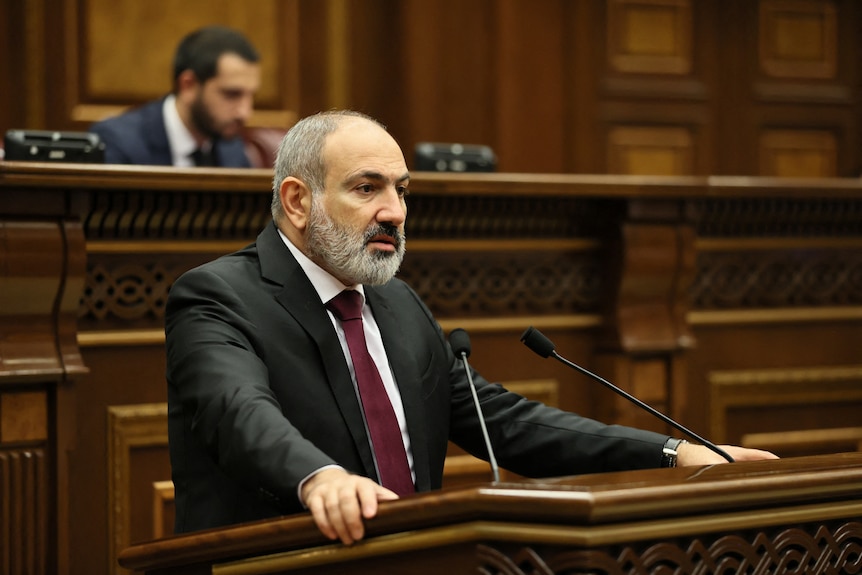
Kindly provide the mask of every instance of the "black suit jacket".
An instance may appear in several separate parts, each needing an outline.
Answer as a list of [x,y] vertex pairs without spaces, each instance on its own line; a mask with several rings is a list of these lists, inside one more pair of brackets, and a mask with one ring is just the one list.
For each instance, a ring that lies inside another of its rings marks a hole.
[[[371,449],[354,388],[335,330],[313,286],[279,236],[274,225],[269,225],[251,246],[187,272],[173,284],[167,303],[166,330],[170,452],[176,495],[176,531],[183,532],[302,511],[297,492],[299,481],[326,464],[338,464],[350,471],[376,479]],[[440,328],[425,305],[405,283],[395,279],[381,287],[365,287],[402,398],[410,437],[418,492],[440,488],[447,445],[449,439],[476,456],[488,458],[463,366],[454,356]],[[665,435],[600,423],[527,400],[473,374],[499,465],[526,476],[550,476],[659,466]]]
[[[122,114],[93,124],[89,130],[99,135],[101,140],[105,143],[105,163],[112,164],[157,165],[172,165],[173,160],[164,121],[163,109],[164,99],[162,98],[126,112]],[[216,141],[214,150],[220,167],[249,168],[250,163],[245,153],[244,141],[240,138]]]

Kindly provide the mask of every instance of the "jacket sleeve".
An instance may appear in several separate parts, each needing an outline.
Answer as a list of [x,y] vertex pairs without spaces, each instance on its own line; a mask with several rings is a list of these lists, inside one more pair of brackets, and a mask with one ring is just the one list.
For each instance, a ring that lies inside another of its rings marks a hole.
[[[304,437],[289,421],[270,386],[270,374],[262,356],[265,345],[247,306],[248,302],[217,274],[199,268],[185,274],[172,286],[166,312],[167,377],[168,383],[170,444],[175,477],[187,475],[205,482],[207,472],[223,474],[251,491],[289,501],[288,508],[298,505],[296,492],[299,482],[315,469],[337,463]],[[290,365],[280,367],[289,371]]]

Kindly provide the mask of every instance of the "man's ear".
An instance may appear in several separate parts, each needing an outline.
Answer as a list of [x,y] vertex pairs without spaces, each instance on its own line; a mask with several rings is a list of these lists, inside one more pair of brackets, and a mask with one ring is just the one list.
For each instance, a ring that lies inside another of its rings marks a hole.
[[200,84],[196,75],[191,69],[186,69],[179,74],[176,81],[177,91],[177,95],[189,93],[195,90]]
[[285,218],[291,223],[294,228],[301,231],[305,229],[307,225],[310,213],[312,201],[312,192],[305,183],[294,177],[291,176],[283,179],[279,187],[279,194]]

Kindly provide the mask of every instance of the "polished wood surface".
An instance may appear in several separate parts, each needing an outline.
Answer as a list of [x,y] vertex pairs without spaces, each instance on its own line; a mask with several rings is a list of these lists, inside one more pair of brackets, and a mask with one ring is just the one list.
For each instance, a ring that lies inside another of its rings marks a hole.
[[[803,569],[826,564],[839,572],[861,566],[858,549],[862,528],[862,453],[836,455],[685,469],[640,471],[526,482],[476,485],[415,496],[381,504],[379,516],[367,522],[367,539],[351,547],[330,543],[320,535],[308,514],[173,537],[136,545],[120,553],[121,565],[153,575],[188,566],[218,573],[328,572],[349,561],[351,572],[395,572],[398,565],[415,573],[468,572],[485,569],[494,564],[482,558],[481,547],[495,548],[505,556],[512,545],[537,551],[539,563],[550,565],[559,557],[568,554],[567,570],[589,566],[595,558],[586,553],[577,561],[573,552],[612,549],[645,541],[664,541],[680,553],[664,555],[663,560],[690,573],[727,559],[742,548],[731,544],[698,558],[685,548],[694,541],[764,532],[781,533],[783,528],[800,527],[802,533],[821,523],[842,522],[851,533],[831,549],[819,532],[818,544],[799,560]],[[794,555],[796,550],[750,540],[750,552],[774,569]],[[445,551],[462,543],[472,548],[472,556],[450,555]],[[645,573],[654,571],[634,568],[624,572]],[[649,565],[650,558],[642,555],[642,565]],[[515,568],[508,573],[528,573]]]
[[[408,225],[409,251],[400,274],[427,302],[446,331],[462,326],[473,336],[471,363],[489,379],[546,402],[606,421],[670,432],[662,423],[560,364],[534,356],[518,339],[530,324],[548,334],[563,355],[610,380],[712,440],[769,448],[786,457],[859,449],[862,367],[858,360],[862,298],[857,282],[862,266],[862,185],[857,179],[797,179],[706,176],[669,177],[554,174],[415,174],[411,184]],[[0,414],[27,409],[28,417],[2,417],[0,432],[39,443],[38,422],[58,423],[57,481],[33,513],[51,508],[50,493],[57,492],[59,532],[69,533],[57,555],[73,574],[125,573],[115,559],[129,545],[171,532],[172,496],[166,438],[163,315],[166,296],[174,279],[185,270],[249,243],[269,220],[271,173],[267,170],[209,170],[0,162],[0,207],[17,216],[3,220],[4,345],[48,355],[32,364],[61,379],[58,349],[73,372],[83,365],[90,370],[57,387],[59,411],[54,412],[49,384],[23,385],[23,372],[7,365],[8,398],[0,398]],[[444,481],[448,488],[488,481],[490,469],[453,448]],[[60,323],[34,317],[56,312],[55,289],[62,289]],[[69,531],[70,518],[85,516],[106,519],[78,523]]]

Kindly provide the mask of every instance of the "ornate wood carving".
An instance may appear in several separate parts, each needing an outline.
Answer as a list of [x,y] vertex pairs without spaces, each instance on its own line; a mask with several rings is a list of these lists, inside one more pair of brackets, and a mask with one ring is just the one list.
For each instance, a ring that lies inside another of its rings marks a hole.
[[700,310],[721,309],[818,307],[841,306],[859,306],[862,302],[862,249],[812,249],[798,250],[764,250],[723,253],[717,252],[699,252],[697,260],[697,273],[690,291],[692,308]]
[[843,521],[767,530],[749,531],[708,537],[684,538],[668,541],[654,541],[614,547],[571,551],[550,547],[522,547],[513,552],[490,545],[476,545],[476,555],[481,563],[480,572],[489,575],[572,575],[588,573],[594,575],[658,575],[666,573],[681,575],[704,573],[728,573],[754,575],[765,575],[775,573],[805,575],[823,575],[833,573],[858,573],[862,568],[862,523],[855,521]]
[[253,239],[270,219],[270,207],[271,194],[264,189],[259,193],[226,193],[222,191],[193,190],[186,193],[153,190],[139,191],[95,190],[91,192],[91,208],[84,221],[87,240],[91,242],[101,240],[157,240],[168,241],[174,239],[186,241],[197,240],[212,240]]
[[605,283],[599,254],[595,252],[583,253],[518,251],[514,252],[411,254],[398,275],[410,284],[425,301],[434,313],[444,317],[465,317],[572,314],[597,313]]
[[[694,218],[698,238],[817,238],[862,237],[862,205],[856,199],[828,192],[818,198],[820,188],[817,182],[813,181],[806,188],[811,192],[805,197],[793,197],[790,189],[785,196],[772,195],[761,197],[753,190],[749,197],[736,197],[699,199],[688,202]],[[729,196],[733,193],[731,188],[724,189],[719,185],[715,193]]]

